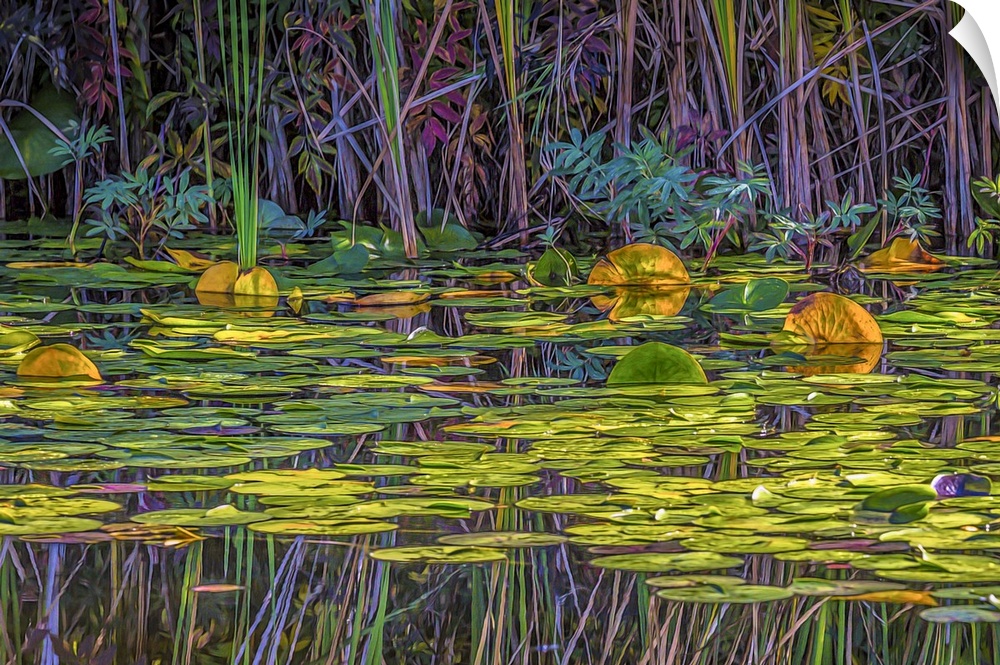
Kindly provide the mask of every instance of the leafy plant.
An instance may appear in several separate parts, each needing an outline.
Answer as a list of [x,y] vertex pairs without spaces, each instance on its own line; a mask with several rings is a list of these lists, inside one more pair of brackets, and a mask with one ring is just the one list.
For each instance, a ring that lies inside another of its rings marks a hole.
[[698,173],[682,162],[689,149],[679,149],[670,134],[665,132],[656,137],[645,128],[640,128],[643,139],[630,147],[615,145],[618,155],[605,161],[602,156],[606,138],[604,132],[597,132],[585,138],[577,128],[570,131],[570,141],[550,144],[546,149],[555,152],[553,175],[567,177],[567,189],[589,211],[608,222],[629,218],[634,237],[641,242],[666,245],[677,252],[698,245],[709,258],[738,222],[748,218],[757,199],[768,192],[768,181],[757,169],[747,164],[740,164],[736,175]]
[[894,186],[878,202],[885,212],[890,223],[890,232],[883,240],[883,245],[896,235],[907,235],[912,239],[926,241],[939,234],[933,227],[934,223],[941,218],[941,210],[933,201],[931,192],[920,184],[923,178],[921,174],[914,175],[904,169],[903,175],[892,178]]
[[181,239],[184,232],[208,221],[202,210],[212,202],[207,186],[190,184],[190,172],[186,170],[176,177],[151,175],[147,169],[141,167],[136,172],[113,176],[97,183],[85,191],[84,202],[98,211],[99,215],[85,220],[89,228],[85,233],[86,237],[102,236],[110,242],[126,239],[134,245],[140,258],[146,257],[147,243],[151,240],[159,244],[151,254],[155,255],[168,239]]
[[70,133],[65,140],[59,139],[54,147],[49,150],[50,154],[57,157],[66,157],[72,160],[75,166],[74,173],[73,224],[68,239],[71,252],[75,254],[75,240],[83,210],[83,178],[82,169],[84,161],[99,150],[101,145],[112,140],[109,129],[105,126],[89,127],[86,131]]
[[985,254],[988,248],[992,249],[995,243],[997,235],[1000,230],[1000,175],[995,180],[988,177],[982,177],[972,182],[972,193],[974,198],[986,215],[985,219],[977,216],[975,220],[975,228],[970,235],[967,241],[967,247],[975,247],[977,254],[981,255]]

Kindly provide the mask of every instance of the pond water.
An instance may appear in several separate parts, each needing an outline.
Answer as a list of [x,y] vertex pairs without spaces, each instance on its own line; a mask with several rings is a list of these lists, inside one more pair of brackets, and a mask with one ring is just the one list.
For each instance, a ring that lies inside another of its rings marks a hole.
[[[301,296],[270,303],[199,302],[189,289],[192,276],[111,266],[9,265],[3,269],[2,324],[84,349],[100,368],[104,382],[53,385],[16,377],[19,348],[0,349],[0,535],[0,660],[6,663],[650,663],[999,663],[1000,501],[986,479],[1000,475],[994,372],[1000,368],[1000,286],[993,271],[973,266],[949,273],[813,280],[797,269],[750,260],[723,260],[689,289],[608,293],[591,287],[528,288],[515,261],[433,262],[416,271],[387,266],[357,279],[325,278],[287,267],[283,276],[301,280]],[[884,348],[833,349],[817,355],[772,351],[761,335],[779,330],[792,303],[817,289],[847,293],[876,315],[886,340]],[[699,358],[709,384],[607,388],[606,376],[620,355],[650,339],[681,346]],[[764,311],[711,311],[712,290],[770,275],[792,284],[784,304]],[[881,509],[865,499],[909,493],[895,508]],[[923,497],[933,478],[958,474]]]

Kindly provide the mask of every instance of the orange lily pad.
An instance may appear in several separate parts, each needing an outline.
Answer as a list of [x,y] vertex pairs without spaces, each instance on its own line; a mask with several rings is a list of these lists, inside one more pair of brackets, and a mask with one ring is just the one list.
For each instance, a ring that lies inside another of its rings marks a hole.
[[943,261],[925,250],[918,241],[907,238],[896,237],[889,246],[873,253],[860,262],[859,269],[867,272],[890,273],[921,272],[930,272],[938,270],[945,265]]
[[686,267],[675,254],[666,248],[646,243],[634,243],[613,251],[595,265],[589,276],[588,284],[595,285],[623,286],[636,285],[644,286],[689,284],[690,280]]
[[61,343],[34,349],[27,354],[18,366],[17,375],[22,377],[45,378],[51,378],[55,379],[88,377],[96,381],[102,381],[103,379],[96,365],[80,351],[71,345]]
[[851,299],[833,293],[822,292],[809,295],[801,300],[792,307],[784,323],[783,331],[799,336],[811,345],[834,344],[882,344],[883,338],[878,324],[869,312]]

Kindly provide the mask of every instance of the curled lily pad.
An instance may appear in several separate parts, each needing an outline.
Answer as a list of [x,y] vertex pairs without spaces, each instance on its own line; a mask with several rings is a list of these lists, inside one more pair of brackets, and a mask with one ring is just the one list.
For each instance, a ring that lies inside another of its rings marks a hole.
[[203,293],[212,294],[232,294],[237,280],[240,276],[239,267],[234,261],[223,261],[208,267],[203,271],[197,283],[196,290],[199,294]]
[[535,264],[529,266],[528,273],[529,279],[541,285],[548,286],[567,286],[573,283],[577,278],[578,271],[576,259],[568,251],[549,246]]
[[259,266],[240,274],[234,283],[232,289],[234,296],[242,296],[254,298],[265,298],[276,299],[278,295],[278,289],[274,278],[267,269]]
[[861,271],[881,273],[898,273],[929,272],[938,270],[946,266],[942,260],[926,251],[917,240],[900,236],[895,238],[889,246],[873,253],[862,260],[859,264]]
[[88,378],[95,381],[102,381],[102,377],[96,365],[80,351],[71,345],[62,343],[33,349],[22,360],[18,366],[17,373],[19,377],[57,379]]
[[658,342],[648,342],[631,351],[618,361],[608,378],[608,387],[655,384],[707,384],[707,378],[699,363],[692,355],[677,347]]
[[460,564],[493,562],[506,560],[506,555],[498,548],[471,547],[452,545],[438,545],[436,546],[414,546],[387,548],[375,550],[370,553],[371,558],[383,561],[403,563],[444,564]]
[[636,285],[648,286],[657,285],[677,285],[689,283],[690,279],[687,271],[680,259],[672,252],[664,247],[643,243],[635,243],[610,252],[606,258],[600,260],[593,269],[588,279],[588,284],[613,286]]
[[992,488],[991,480],[987,477],[969,473],[956,473],[941,473],[932,480],[931,485],[938,499],[978,496],[987,496],[991,494]]
[[883,340],[882,334],[877,322],[865,309],[850,299],[833,293],[821,292],[807,296],[794,305],[787,316],[783,326],[783,331],[801,337],[810,344],[856,344],[860,343],[881,344]]

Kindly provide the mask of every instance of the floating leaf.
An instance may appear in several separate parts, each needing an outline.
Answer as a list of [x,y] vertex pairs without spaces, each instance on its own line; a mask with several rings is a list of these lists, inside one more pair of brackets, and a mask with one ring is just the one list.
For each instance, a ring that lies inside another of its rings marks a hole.
[[650,553],[613,555],[594,559],[590,563],[598,567],[639,572],[691,572],[738,567],[743,565],[743,559],[712,552],[682,552],[678,553]]
[[429,299],[430,295],[427,291],[403,290],[372,294],[356,299],[356,305],[360,307],[380,307],[406,305],[421,303]]
[[470,547],[441,545],[439,546],[417,546],[386,548],[372,551],[369,555],[376,560],[404,563],[447,564],[460,564],[493,562],[506,560],[506,556],[500,549],[494,548]]
[[735,576],[705,574],[699,575],[661,576],[646,578],[645,583],[650,586],[657,588],[686,588],[700,586],[710,586],[721,587],[740,586],[746,584],[746,580]]
[[890,513],[908,505],[931,501],[937,498],[937,492],[929,485],[905,485],[878,491],[865,498],[857,507],[861,510]]
[[820,292],[807,296],[793,306],[784,322],[783,331],[799,336],[811,344],[882,344],[883,338],[877,322],[864,308],[848,298],[832,293]]
[[18,377],[60,379],[85,377],[96,381],[103,381],[102,377],[96,365],[80,351],[71,345],[62,343],[33,349],[22,360],[17,369]]
[[271,299],[278,297],[278,288],[274,278],[266,268],[257,266],[239,275],[234,284],[232,290],[234,296],[241,296]]
[[24,353],[41,344],[41,340],[31,332],[19,330],[14,330],[0,334],[0,357],[9,357],[18,355]]
[[1000,623],[1000,613],[993,605],[957,605],[955,606],[933,607],[920,611],[920,617],[929,622],[950,624],[955,623]]
[[942,260],[923,249],[917,240],[906,237],[897,236],[889,246],[873,253],[861,261],[858,266],[862,271],[884,273],[898,273],[929,272],[941,269],[945,265]]
[[618,361],[608,378],[608,387],[646,385],[673,384],[707,384],[707,378],[698,361],[683,349],[658,342],[647,342],[631,351]]
[[529,265],[528,275],[535,283],[546,286],[568,286],[574,283],[578,276],[578,269],[576,260],[568,251],[549,246],[534,265]]
[[229,261],[221,261],[205,269],[197,282],[196,289],[197,293],[218,294],[232,294],[237,280],[240,276],[239,266],[235,262]]
[[729,310],[761,312],[774,308],[781,304],[787,296],[789,291],[789,286],[786,281],[778,278],[750,279],[745,285],[728,288],[712,298],[709,304],[712,311]]
[[664,247],[643,243],[636,243],[614,250],[596,264],[590,274],[588,283],[592,285],[622,286],[631,285],[649,286],[656,285],[684,285],[690,282],[688,272],[679,258],[672,252]]
[[533,532],[492,532],[485,531],[479,532],[445,535],[437,539],[440,544],[482,547],[517,548],[542,547],[556,545],[566,542],[567,538],[557,534]]
[[212,527],[246,525],[271,519],[270,515],[254,512],[242,511],[231,505],[226,504],[209,509],[188,508],[160,510],[135,515],[131,519],[137,523],[165,526],[192,527]]
[[396,529],[397,525],[392,523],[378,520],[357,519],[348,521],[342,520],[321,520],[274,519],[270,521],[251,524],[249,528],[253,531],[270,534],[295,536],[299,535],[322,536],[350,536],[388,532]]
[[711,604],[731,603],[736,604],[747,604],[765,602],[771,602],[788,598],[794,595],[792,591],[786,588],[770,586],[752,585],[744,585],[719,587],[706,585],[685,588],[663,589],[655,593],[660,599],[678,602],[693,602]]

